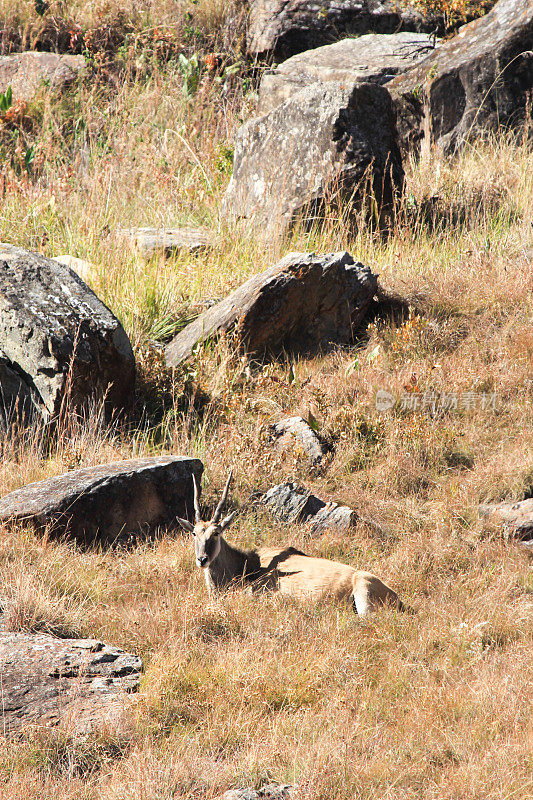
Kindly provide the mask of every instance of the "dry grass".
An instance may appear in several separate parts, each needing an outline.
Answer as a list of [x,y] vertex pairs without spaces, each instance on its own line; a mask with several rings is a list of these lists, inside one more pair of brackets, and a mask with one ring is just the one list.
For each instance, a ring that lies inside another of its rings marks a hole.
[[[38,432],[2,440],[1,494],[64,470],[125,457],[164,452],[198,455],[206,462],[206,501],[213,500],[230,466],[236,471],[232,502],[242,510],[228,538],[244,546],[290,542],[310,553],[353,563],[381,574],[418,613],[404,616],[387,611],[363,626],[349,610],[327,605],[309,609],[283,598],[235,593],[211,601],[193,561],[191,542],[178,534],[113,552],[84,551],[25,530],[0,530],[0,566],[11,628],[98,637],[142,655],[146,670],[135,707],[135,729],[129,740],[73,740],[64,733],[6,745],[0,757],[0,793],[4,798],[55,800],[210,800],[227,787],[275,780],[300,783],[308,800],[524,799],[532,796],[532,572],[525,559],[476,513],[479,502],[528,496],[533,489],[532,197],[533,155],[527,143],[501,136],[471,147],[452,165],[434,159],[409,167],[406,199],[393,234],[384,239],[361,224],[357,232],[333,214],[312,232],[295,231],[289,241],[266,243],[219,221],[218,208],[226,185],[234,130],[253,103],[245,73],[233,75],[226,86],[204,70],[197,93],[183,95],[183,75],[171,60],[120,78],[118,87],[100,71],[60,99],[43,94],[28,111],[26,125],[3,135],[1,239],[52,255],[68,252],[94,264],[91,286],[123,321],[136,349],[140,370],[137,420],[132,431],[105,430],[98,414],[68,424],[57,441],[44,443]],[[191,302],[220,296],[291,249],[327,251],[344,248],[379,272],[385,290],[410,302],[411,315],[395,321],[383,314],[370,325],[359,346],[308,359],[248,366],[224,344],[205,350],[172,377],[162,366],[158,345],[182,324]],[[305,527],[281,528],[247,503],[252,492],[295,477],[320,496],[346,502],[379,523],[384,533],[362,524],[353,536],[311,535]],[[220,232],[220,244],[208,255],[144,261],[112,234],[120,226],[182,224],[205,223]],[[310,476],[296,455],[275,453],[265,446],[265,426],[280,415],[311,412],[335,446],[334,458],[322,474]],[[376,390],[387,389],[401,401],[387,414],[375,410]],[[37,147],[32,175],[19,166],[16,146]],[[458,397],[458,408],[428,408],[428,393]],[[89,24],[97,4],[70,4]],[[173,14],[173,2],[149,11]],[[32,9],[20,3],[20,19]]]

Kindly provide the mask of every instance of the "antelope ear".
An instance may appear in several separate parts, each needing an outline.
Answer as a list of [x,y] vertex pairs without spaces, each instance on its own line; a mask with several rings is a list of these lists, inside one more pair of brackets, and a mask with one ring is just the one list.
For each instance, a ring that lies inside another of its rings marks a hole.
[[194,526],[188,521],[179,517],[176,517],[176,518],[178,522],[185,531],[193,534],[194,536]]
[[234,511],[224,518],[219,525],[221,533],[223,531],[230,525],[237,513],[237,511]]

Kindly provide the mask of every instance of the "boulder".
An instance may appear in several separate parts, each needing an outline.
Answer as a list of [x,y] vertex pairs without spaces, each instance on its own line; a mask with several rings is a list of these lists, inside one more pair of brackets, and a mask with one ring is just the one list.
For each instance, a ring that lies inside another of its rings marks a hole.
[[357,329],[363,323],[377,291],[377,276],[361,263],[356,263],[346,251],[319,256],[314,254],[292,253],[264,272],[254,276],[220,302],[208,309],[178,334],[166,348],[166,361],[168,366],[176,366],[192,354],[197,344],[237,329],[239,347],[252,354],[286,351],[305,351],[329,347],[333,342],[350,343]]
[[54,90],[61,90],[73,82],[81,74],[85,67],[85,60],[83,56],[77,55],[59,55],[54,53],[29,51],[10,55],[0,56],[0,93],[5,92],[7,88],[11,86],[14,101],[30,101],[44,83]]
[[309,523],[312,532],[316,533],[332,529],[345,534],[357,525],[358,514],[352,509],[346,506],[342,506],[332,501],[327,503],[293,483],[285,483],[273,487],[264,494],[261,501],[274,517],[285,523]]
[[503,523],[504,532],[509,536],[515,539],[523,541],[528,540],[533,540],[533,498],[529,498],[515,503],[505,502],[494,504],[485,504],[480,507],[481,514]]
[[318,466],[330,449],[321,438],[302,417],[296,416],[284,419],[270,426],[269,431],[271,441],[275,441],[282,450],[295,449],[304,454],[308,461],[310,467]]
[[298,792],[298,787],[285,784],[268,784],[256,790],[249,788],[243,788],[228,790],[218,800],[297,800]]
[[20,396],[31,394],[36,407],[45,420],[56,417],[68,401],[68,409],[75,409],[94,399],[104,398],[108,415],[128,409],[133,403],[135,376],[135,360],[129,340],[119,321],[73,271],[51,259],[10,245],[0,244],[0,346],[11,370],[19,376],[23,384]]
[[519,127],[525,122],[533,81],[533,3],[529,0],[499,0],[488,14],[462,27],[457,35],[443,44],[414,67],[396,78],[387,85],[395,101],[398,125],[403,151],[418,150],[424,137],[428,137],[428,144],[435,144],[446,156],[459,150],[470,137],[478,134],[482,129],[494,131],[501,127]]
[[251,0],[247,42],[248,53],[259,58],[268,58],[274,56],[278,61],[307,50],[331,43],[347,36],[375,33],[391,34],[400,31],[444,32],[444,21],[442,15],[429,14],[425,15],[394,0],[322,0],[318,3],[314,0]]
[[0,499],[0,521],[9,524],[28,524],[40,531],[47,526],[54,535],[72,537],[81,544],[90,544],[96,541],[109,544],[142,531],[152,531],[156,526],[172,525],[177,515],[189,519],[193,513],[193,493],[192,474],[196,475],[199,486],[203,468],[200,460],[176,456],[161,456],[127,460],[79,469],[45,480],[27,485],[14,491]]
[[324,83],[332,82],[351,85],[363,81],[382,85],[414,65],[434,49],[436,41],[433,35],[405,32],[390,34],[369,34],[356,38],[350,38],[296,55],[283,62],[272,71],[264,73],[260,83],[258,110],[260,114],[265,114],[291,97],[299,90],[318,81]]
[[364,83],[346,86],[334,82],[322,83],[317,82],[302,89],[267,114],[251,120],[240,128],[236,137],[233,172],[224,200],[222,212],[228,218],[252,218],[268,236],[280,235],[298,218],[308,225],[323,217],[324,203],[334,202],[346,217],[364,201],[374,200],[373,207],[381,212],[391,212],[394,199],[403,190],[404,174],[397,138],[392,102],[388,90],[376,84]]
[[140,680],[142,664],[139,657],[92,639],[60,639],[44,634],[0,632],[0,674],[2,678],[2,732],[5,737],[25,733],[30,726],[56,727],[65,725],[70,732],[83,734],[108,728],[121,730],[127,727],[126,716],[130,693],[136,690]]
[[198,228],[188,227],[167,229],[147,228],[120,229],[117,233],[129,241],[139,252],[144,258],[149,258],[158,253],[168,257],[182,252],[197,253],[211,249],[215,242],[215,237],[212,231],[207,228]]
[[0,426],[4,431],[10,429],[14,426],[30,423],[35,419],[38,405],[38,396],[20,374],[15,371],[12,364],[2,351],[0,351]]

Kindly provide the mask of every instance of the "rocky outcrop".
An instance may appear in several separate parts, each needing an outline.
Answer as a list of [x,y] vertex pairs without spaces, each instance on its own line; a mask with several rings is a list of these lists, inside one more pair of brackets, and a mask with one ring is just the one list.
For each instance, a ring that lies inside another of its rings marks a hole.
[[86,733],[109,728],[120,730],[127,726],[126,715],[130,693],[136,690],[140,680],[142,664],[140,658],[92,639],[65,640],[42,634],[0,632],[0,673],[2,680],[2,733],[6,736],[13,736],[27,731],[30,726],[56,727],[61,725],[74,733]]
[[[21,397],[32,397],[35,407],[46,420],[56,417],[67,400],[70,411],[92,400],[104,398],[109,416],[132,406],[135,380],[135,360],[129,340],[119,321],[73,271],[51,259],[7,244],[0,244],[0,346],[8,367],[21,381]],[[11,397],[7,414],[14,412]]]
[[485,504],[480,507],[481,514],[502,523],[505,534],[515,539],[523,541],[529,540],[533,540],[533,498],[529,498],[515,503],[505,502],[494,504]]
[[274,57],[279,61],[301,52],[334,42],[344,37],[369,33],[395,33],[399,31],[424,31],[430,33],[443,30],[443,18],[436,15],[425,15],[411,8],[402,8],[402,3],[385,0],[322,0],[318,3],[314,0],[251,0],[248,33],[248,50],[250,54],[262,58]]
[[297,523],[308,524],[312,532],[316,533],[333,529],[339,532],[346,533],[356,526],[358,518],[357,512],[346,506],[342,506],[332,501],[327,503],[293,483],[284,483],[271,488],[262,496],[261,501],[274,517],[284,523]]
[[384,87],[368,83],[345,86],[333,82],[312,84],[299,91],[271,112],[250,121],[240,128],[236,137],[233,174],[227,190],[222,213],[229,218],[250,218],[269,235],[281,235],[296,218],[308,226],[323,217],[325,203],[331,202],[341,208],[344,216],[349,217],[351,209],[359,208],[362,201],[372,198],[375,210],[386,211],[392,209],[394,198],[402,192],[404,175],[397,137],[391,97]]
[[166,348],[167,366],[176,366],[190,356],[198,343],[235,330],[239,347],[252,354],[286,351],[307,351],[326,348],[334,342],[349,343],[367,315],[377,290],[377,277],[364,265],[355,262],[347,252],[323,255],[292,253],[264,272],[254,276],[223,300],[210,308],[179,333]]
[[168,229],[146,228],[120,229],[117,233],[129,241],[143,257],[148,258],[159,253],[167,257],[184,252],[196,253],[208,250],[214,246],[215,238],[213,232],[206,228],[183,227]]
[[338,42],[296,55],[277,66],[275,70],[263,74],[260,85],[258,110],[260,114],[265,114],[291,97],[299,90],[316,82],[353,85],[358,82],[385,84],[398,74],[412,67],[435,48],[435,38],[427,34],[405,32],[390,34],[370,34],[355,38],[344,39]]
[[27,101],[32,99],[42,85],[45,84],[54,90],[61,90],[73,82],[81,74],[85,67],[85,60],[83,56],[75,55],[59,55],[54,53],[29,51],[10,55],[0,56],[0,93],[5,92],[7,88],[11,87],[14,101]]
[[402,149],[406,151],[419,149],[424,136],[446,154],[452,154],[461,148],[469,137],[476,135],[482,130],[496,130],[501,127],[518,127],[524,122],[533,83],[533,3],[529,0],[500,0],[487,15],[462,27],[456,36],[443,44],[415,67],[393,80],[387,87],[394,97]]
[[28,524],[40,531],[48,526],[53,535],[72,537],[83,545],[96,542],[108,544],[123,540],[127,535],[151,531],[156,527],[174,524],[176,515],[189,519],[193,513],[193,493],[192,474],[196,475],[199,486],[203,469],[202,463],[197,459],[175,456],[163,456],[128,460],[79,469],[42,481],[27,485],[3,497],[0,501],[0,520],[7,524]]

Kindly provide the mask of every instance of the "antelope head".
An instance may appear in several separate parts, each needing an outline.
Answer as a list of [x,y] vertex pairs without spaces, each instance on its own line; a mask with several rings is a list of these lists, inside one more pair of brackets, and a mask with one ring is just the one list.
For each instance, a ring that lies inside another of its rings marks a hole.
[[178,521],[184,530],[191,533],[194,537],[196,563],[202,568],[207,568],[218,556],[221,548],[220,537],[223,532],[231,523],[237,512],[233,512],[221,520],[222,509],[226,500],[232,476],[231,470],[221,497],[216,509],[210,521],[202,521],[198,497],[198,488],[195,475],[192,475],[194,495],[195,525],[184,519],[177,517]]

